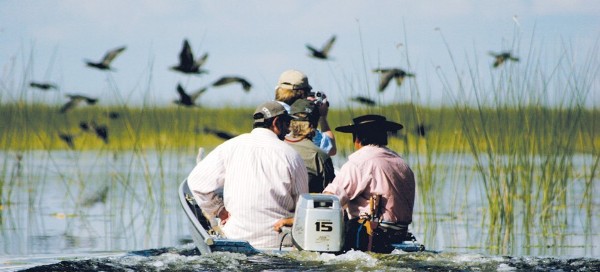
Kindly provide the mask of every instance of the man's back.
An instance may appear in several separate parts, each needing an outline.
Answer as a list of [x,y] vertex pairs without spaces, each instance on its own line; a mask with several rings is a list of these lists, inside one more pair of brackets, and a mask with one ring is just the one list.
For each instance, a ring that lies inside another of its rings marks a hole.
[[306,138],[299,141],[287,141],[301,156],[305,163],[309,174],[309,193],[321,193],[326,185],[332,181],[335,176],[332,162],[330,157],[323,150],[318,147],[309,139]]
[[384,147],[368,146],[364,146],[349,156],[347,163],[343,165],[336,177],[336,186],[347,186],[348,198],[352,199],[348,205],[349,211],[352,217],[356,217],[363,212],[368,212],[368,200],[372,194],[379,194],[383,196],[382,211],[384,221],[396,222],[400,221],[409,224],[412,220],[412,213],[414,204],[415,190],[415,181],[412,171],[403,159],[393,151]]
[[[229,213],[229,217],[222,229],[228,238],[248,240],[256,248],[267,248],[278,247],[280,240],[280,235],[272,229],[275,222],[282,218],[293,217],[293,211],[299,195],[308,191],[306,166],[297,153],[289,146],[277,138],[275,134],[268,129],[256,128],[250,133],[241,135],[226,142],[218,147],[205,158],[202,167],[197,167],[190,176],[197,173],[199,177],[193,178],[200,184],[196,184],[193,188],[202,188],[202,191],[213,191],[222,185],[224,193],[223,200],[226,208]],[[224,180],[224,184],[218,184],[217,180]]]

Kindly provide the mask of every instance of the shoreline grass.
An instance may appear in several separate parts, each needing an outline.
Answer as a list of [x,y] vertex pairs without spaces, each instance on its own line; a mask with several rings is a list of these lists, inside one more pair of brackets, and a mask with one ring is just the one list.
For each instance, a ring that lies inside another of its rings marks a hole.
[[[204,132],[202,128],[209,127],[237,135],[251,131],[253,123],[249,117],[251,108],[193,109],[170,107],[139,108],[95,107],[77,109],[66,114],[60,114],[55,106],[39,105],[0,104],[0,113],[5,121],[0,127],[0,149],[8,151],[69,149],[68,145],[58,137],[59,133],[73,134],[74,150],[84,150],[105,149],[117,151],[122,150],[152,149],[163,150],[195,149],[202,147],[213,148],[224,140]],[[545,147],[567,148],[569,152],[582,153],[593,153],[600,142],[600,111],[593,109],[555,109],[536,106],[493,108],[428,108],[411,104],[382,106],[377,112],[402,123],[405,127],[398,135],[390,136],[390,146],[400,152],[411,153],[420,152],[470,152],[474,149],[485,150],[495,154],[510,154],[517,152],[532,154],[555,154],[559,152]],[[354,116],[348,116],[345,112],[334,109],[330,110],[330,125],[334,127],[350,123],[352,117],[373,112],[365,107],[353,110]],[[83,132],[78,123],[91,121],[108,126],[108,144],[91,132]],[[344,150],[352,146],[349,137],[338,137],[338,149]],[[424,124],[427,129],[425,136],[418,134],[417,127]],[[119,118],[111,119],[107,117],[110,112],[119,112]]]
[[[552,241],[568,222],[568,204],[576,200],[587,215],[586,226],[593,227],[596,204],[593,200],[600,162],[600,107],[583,107],[594,93],[600,68],[596,55],[598,48],[594,46],[586,63],[577,65],[567,50],[549,65],[532,44],[529,50],[529,63],[506,64],[500,69],[489,68],[490,75],[481,75],[486,70],[470,62],[465,73],[460,70],[449,48],[454,70],[448,77],[440,68],[436,71],[446,93],[453,97],[443,106],[426,106],[419,103],[421,91],[416,81],[409,80],[402,86],[410,91],[411,102],[370,107],[352,107],[346,104],[329,110],[329,123],[332,128],[350,123],[353,117],[369,113],[381,114],[404,125],[404,129],[390,137],[389,147],[410,159],[417,178],[417,197],[425,219],[415,224],[427,233],[423,240],[427,246],[434,242],[438,217],[476,217],[481,223],[481,229],[488,228],[485,241],[480,243],[495,253],[506,254],[515,243],[514,236],[520,226],[529,234],[539,229],[542,237]],[[172,154],[195,154],[200,146],[209,151],[225,140],[204,132],[204,128],[211,128],[237,135],[251,131],[253,107],[191,108],[172,106],[82,106],[64,114],[59,114],[59,106],[27,102],[4,103],[0,92],[0,152],[16,154],[4,158],[0,174],[8,179],[0,178],[0,216],[3,205],[11,204],[11,192],[15,191],[13,180],[18,177],[14,159],[26,152],[40,150],[50,152],[67,150],[76,162],[81,151],[97,151],[105,161],[129,151],[138,163],[129,162],[129,169],[114,177],[109,186],[129,188],[142,181],[145,196],[157,205],[144,210],[144,217],[149,219],[147,227],[156,223],[150,218],[161,217],[168,198],[165,193],[173,177],[164,173],[171,168],[167,162]],[[78,191],[89,189],[81,169],[72,177],[60,176],[64,183],[73,187],[66,198],[75,198]],[[128,203],[113,199],[112,204],[133,214],[139,212],[134,204],[145,203],[137,192],[128,192]],[[338,156],[343,157],[353,152],[350,136],[336,133]],[[108,143],[92,132],[83,130],[80,124],[93,122],[107,127]],[[470,184],[482,191],[475,192],[483,202],[481,209],[472,214],[469,208]],[[586,154],[583,170],[574,167],[576,154]],[[59,138],[59,133],[73,135],[72,148]],[[585,190],[577,196],[573,191],[573,183],[583,184]],[[132,178],[131,172],[142,168],[143,179]],[[538,247],[527,237],[522,243],[525,248]],[[561,97],[560,103],[550,105],[548,96]],[[32,191],[30,199],[42,199],[40,192]],[[118,87],[110,80],[113,92],[118,96]],[[177,169],[178,175],[185,175],[189,169]],[[156,170],[147,161],[157,160]],[[62,166],[54,165],[55,171],[62,173]],[[111,118],[111,113],[117,113],[119,118]],[[468,160],[465,167],[459,160]],[[95,168],[108,167],[101,164]],[[40,175],[46,174],[42,168]]]

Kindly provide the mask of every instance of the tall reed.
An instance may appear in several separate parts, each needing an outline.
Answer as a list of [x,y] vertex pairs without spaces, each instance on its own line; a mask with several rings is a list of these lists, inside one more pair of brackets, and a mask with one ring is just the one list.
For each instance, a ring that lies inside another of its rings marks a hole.
[[[489,205],[486,210],[488,221],[481,222],[489,225],[491,244],[502,253],[512,244],[512,235],[517,225],[515,219],[518,214],[525,213],[520,224],[529,232],[533,222],[540,225],[544,236],[551,236],[557,232],[556,228],[566,223],[567,192],[574,177],[573,158],[576,153],[593,151],[597,135],[586,127],[591,123],[597,122],[589,114],[596,111],[586,110],[584,104],[593,89],[592,84],[597,76],[599,67],[597,62],[576,63],[567,49],[553,61],[541,61],[541,55],[532,44],[525,62],[515,63],[506,63],[498,69],[490,68],[487,76],[481,74],[482,68],[475,62],[470,63],[466,74],[462,74],[455,64],[456,83],[452,84],[445,74],[440,75],[446,89],[450,94],[456,94],[454,105],[468,147],[475,159],[475,166],[483,184],[483,193]],[[548,100],[549,96],[561,98],[559,105],[551,105]],[[594,59],[598,50],[593,50],[588,59]],[[449,49],[449,53],[454,62],[454,57]],[[472,96],[473,102],[465,99]],[[518,52],[518,48],[513,48],[512,52]],[[468,103],[474,103],[475,107],[471,107]]]
[[[348,124],[352,117],[368,113],[379,113],[406,126],[399,134],[390,137],[389,147],[406,156],[416,174],[421,211],[427,242],[435,239],[438,221],[448,218],[477,216],[461,210],[472,204],[467,201],[470,192],[458,192],[456,184],[463,183],[467,189],[476,182],[481,182],[483,188],[481,194],[487,205],[482,212],[481,225],[489,227],[488,240],[482,244],[503,253],[513,242],[512,235],[522,227],[528,233],[533,233],[536,224],[542,225],[543,235],[552,237],[566,222],[566,206],[570,198],[582,197],[581,204],[591,217],[593,213],[594,185],[598,174],[600,134],[600,111],[582,106],[596,85],[594,79],[598,74],[597,50],[592,50],[589,62],[579,66],[573,59],[572,52],[565,50],[555,63],[543,61],[544,56],[531,48],[524,61],[493,69],[481,68],[476,61],[468,64],[466,75],[457,67],[449,73],[438,69],[438,75],[446,92],[455,96],[451,106],[425,106],[420,97],[426,89],[416,80],[407,80],[400,88],[411,96],[407,103],[387,103],[373,108],[345,105],[329,110],[331,127]],[[14,152],[16,156],[5,156],[0,171],[0,205],[10,205],[19,171],[17,154],[25,154],[22,164],[27,162],[27,152],[46,151],[39,174],[43,178],[21,179],[35,184],[28,197],[33,206],[39,207],[44,200],[41,193],[45,174],[56,174],[66,189],[66,210],[85,215],[87,210],[79,205],[85,193],[102,192],[102,186],[109,186],[106,214],[111,217],[116,210],[123,215],[111,222],[111,229],[130,234],[137,221],[143,220],[148,241],[155,228],[161,233],[169,226],[163,217],[168,213],[169,191],[176,179],[185,178],[198,147],[212,148],[224,141],[203,131],[204,126],[239,134],[250,131],[252,107],[232,108],[188,108],[145,104],[141,107],[129,107],[119,95],[123,92],[107,74],[108,88],[119,102],[110,106],[83,106],[65,114],[58,113],[59,106],[25,100],[6,101],[0,91],[0,151],[5,154]],[[93,133],[83,132],[79,123],[92,121],[108,126],[109,142],[105,143]],[[592,154],[583,174],[574,172],[574,156],[579,153]],[[337,137],[340,158],[352,152],[351,137]],[[89,167],[79,164],[80,155],[93,150],[97,156]],[[582,196],[569,195],[571,182],[581,182],[586,185]],[[75,169],[56,164],[56,153],[68,156]],[[73,149],[58,137],[59,133],[75,134]],[[109,172],[110,178],[99,180],[93,175],[93,170]],[[561,96],[563,103],[551,106],[548,95]],[[474,166],[456,161],[466,158],[465,153],[473,157]],[[428,128],[423,136],[415,128],[420,124]],[[25,88],[23,83],[9,85],[15,88]],[[151,76],[147,81],[146,93],[152,84]],[[111,119],[109,113],[119,113],[119,118]],[[525,246],[535,246],[529,240]]]

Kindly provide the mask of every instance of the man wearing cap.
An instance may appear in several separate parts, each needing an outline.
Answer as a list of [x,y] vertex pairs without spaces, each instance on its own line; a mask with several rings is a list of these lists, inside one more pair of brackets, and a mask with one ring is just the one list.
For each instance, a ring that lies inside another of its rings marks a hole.
[[290,126],[290,134],[286,136],[285,141],[293,147],[300,155],[303,159],[306,165],[308,171],[309,193],[321,193],[325,187],[332,181],[335,176],[333,164],[331,159],[327,153],[315,145],[312,141],[319,118],[319,108],[313,102],[306,99],[297,99],[291,106],[291,114],[297,118],[292,120]]
[[385,116],[375,115],[365,115],[353,119],[353,124],[336,128],[336,131],[352,134],[356,151],[349,156],[347,162],[341,167],[332,183],[325,188],[323,192],[337,195],[345,209],[349,220],[346,224],[345,249],[367,250],[380,253],[389,253],[394,249],[392,244],[406,240],[408,227],[412,220],[415,192],[415,181],[413,172],[403,158],[387,147],[387,132],[400,130],[403,126],[397,123],[386,120]]
[[[254,127],[252,131],[229,140],[218,146],[196,165],[187,178],[188,185],[205,216],[220,218],[222,232],[229,238],[246,240],[253,246],[260,249],[276,248],[280,245],[282,234],[274,230],[276,224],[279,228],[282,223],[292,218],[297,200],[300,195],[308,192],[308,174],[303,160],[294,149],[282,141],[289,130],[289,123],[292,118],[280,103],[274,101],[269,101],[258,106],[254,114]],[[222,199],[216,192],[223,189]]]
[[[307,76],[302,72],[295,70],[287,70],[282,73],[279,78],[275,93],[275,100],[284,103],[284,107],[289,109],[289,105],[293,104],[297,100],[302,98],[311,100],[316,98],[309,95],[312,88],[308,81]],[[335,137],[328,124],[327,117],[329,105],[325,95],[323,94],[324,101],[318,105],[319,107],[320,117],[318,121],[318,126],[320,126],[320,130],[316,128],[315,135],[313,138],[313,142],[322,149],[330,156],[334,156],[337,152]]]

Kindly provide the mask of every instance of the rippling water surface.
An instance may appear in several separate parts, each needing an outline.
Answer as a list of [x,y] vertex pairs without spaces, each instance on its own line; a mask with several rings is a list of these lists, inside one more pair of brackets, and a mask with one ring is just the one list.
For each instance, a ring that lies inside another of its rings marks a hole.
[[600,260],[588,258],[575,258],[567,259],[543,257],[513,257],[487,256],[479,254],[437,253],[410,253],[394,252],[388,255],[371,254],[355,251],[348,252],[342,255],[324,254],[309,252],[292,252],[277,254],[269,254],[247,255],[237,253],[219,252],[201,256],[191,245],[186,247],[176,248],[166,248],[142,251],[137,251],[114,256],[93,258],[85,257],[71,258],[54,264],[42,265],[26,269],[23,271],[241,271],[363,271],[525,271],[598,271],[600,267]]
[[[173,152],[113,152],[29,151],[23,154],[0,153],[2,186],[0,208],[0,270],[12,271],[27,269],[31,271],[147,271],[303,270],[324,271],[340,270],[469,271],[528,271],[532,270],[599,271],[600,245],[599,198],[584,201],[576,196],[590,189],[575,175],[566,189],[570,199],[566,207],[554,207],[558,213],[565,213],[549,226],[540,226],[517,220],[513,228],[492,233],[486,219],[486,203],[481,185],[472,169],[473,160],[465,155],[440,155],[436,174],[444,181],[431,191],[436,201],[434,206],[418,196],[411,231],[427,248],[438,252],[405,253],[401,252],[385,255],[350,252],[339,255],[299,252],[251,255],[216,253],[200,256],[191,243],[186,218],[180,210],[176,192],[179,184],[193,168],[196,150]],[[584,173],[590,169],[591,156],[582,155],[574,157],[575,173]],[[599,193],[600,185],[596,178],[591,189]],[[414,169],[420,162],[419,158],[409,158]],[[338,167],[342,159],[336,158]]]

